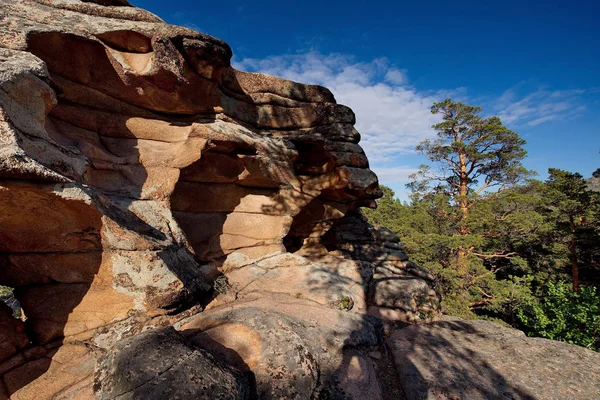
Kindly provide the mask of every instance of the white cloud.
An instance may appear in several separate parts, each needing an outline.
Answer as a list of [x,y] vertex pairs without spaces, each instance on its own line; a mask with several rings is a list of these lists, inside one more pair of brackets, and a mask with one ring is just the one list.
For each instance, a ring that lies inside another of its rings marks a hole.
[[402,156],[413,151],[415,145],[425,139],[436,136],[430,126],[437,122],[437,117],[431,114],[430,109],[433,102],[445,98],[438,94],[420,92],[407,85],[406,72],[392,65],[386,58],[379,58],[367,63],[357,61],[351,56],[339,54],[325,55],[314,51],[303,54],[294,54],[279,56],[272,56],[265,59],[245,59],[234,63],[234,67],[241,70],[262,72],[299,82],[321,85],[330,89],[338,102],[352,108],[357,117],[356,127],[362,135],[361,143],[373,165],[378,166],[397,165]]
[[414,173],[418,172],[418,168],[413,167],[409,166],[396,166],[394,167],[372,167],[372,169],[377,175],[381,181],[388,184],[399,183],[407,183],[410,181],[409,176]]
[[391,68],[386,72],[385,77],[384,79],[391,84],[400,85],[408,83],[408,79],[405,71],[397,69],[398,68]]

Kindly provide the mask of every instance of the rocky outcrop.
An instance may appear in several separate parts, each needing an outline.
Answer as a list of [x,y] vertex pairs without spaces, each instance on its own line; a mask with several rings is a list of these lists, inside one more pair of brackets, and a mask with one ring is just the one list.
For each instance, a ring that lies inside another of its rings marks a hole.
[[408,260],[398,237],[394,232],[386,228],[373,228],[360,213],[351,212],[342,218],[334,222],[333,226],[320,240],[328,250],[330,255],[336,255],[360,261],[363,268],[369,271],[368,284],[364,287],[366,296],[365,300],[369,314],[389,322],[417,323],[434,320],[439,311],[440,295],[433,289],[434,277],[425,270]]
[[600,399],[600,354],[581,347],[540,338],[527,338],[522,332],[487,321],[468,321],[455,318],[419,326],[415,325],[394,331],[386,340],[396,362],[402,384],[409,399],[457,399],[461,398],[484,399]]
[[233,69],[230,65],[231,49],[222,41],[186,28],[172,26],[122,0],[0,0],[0,284],[12,287],[24,313],[24,320],[15,318],[10,309],[0,304],[0,399],[143,398],[398,398],[403,395],[384,337],[400,324],[428,322],[439,317],[439,298],[430,275],[408,260],[396,234],[371,227],[358,210],[380,196],[377,180],[360,145],[351,109],[337,103],[328,89]]
[[586,178],[587,185],[589,190],[596,191],[600,191],[600,176],[593,176],[587,179]]
[[[332,226],[362,206],[371,206],[381,191],[358,140],[353,111],[337,103],[328,89],[235,70],[230,65],[231,49],[222,41],[185,28],[168,25],[155,16],[124,1],[2,0],[0,11],[0,284],[12,287],[27,320],[14,319],[9,310],[0,309],[0,392],[17,399],[33,398],[146,397],[152,392],[173,396],[206,396],[207,390],[223,379],[223,398],[256,392],[263,398],[305,398],[322,393],[338,396],[346,391],[375,398],[381,395],[373,363],[364,353],[380,346],[381,323],[367,314],[370,305],[384,305],[400,312],[402,321],[414,320],[423,303],[431,304],[431,282],[411,273],[397,250],[383,254],[377,241],[357,239],[373,251],[358,255],[335,247]],[[382,270],[384,257],[418,285],[393,286],[403,292],[397,295],[382,285],[370,287]],[[122,377],[121,369],[131,370],[133,375]],[[180,333],[160,328],[173,325]],[[360,229],[371,229],[362,221]]]
[[[252,371],[255,377],[257,398],[273,399],[288,398],[317,398],[329,395],[335,398],[344,398],[344,393],[358,393],[370,390],[381,394],[373,363],[365,353],[351,349],[368,349],[378,348],[379,322],[357,313],[350,313],[321,306],[313,302],[282,295],[273,295],[235,303],[227,307],[216,307],[183,321],[176,326],[191,342],[215,355],[218,359],[243,371]],[[353,359],[358,365],[356,371],[346,367]]]

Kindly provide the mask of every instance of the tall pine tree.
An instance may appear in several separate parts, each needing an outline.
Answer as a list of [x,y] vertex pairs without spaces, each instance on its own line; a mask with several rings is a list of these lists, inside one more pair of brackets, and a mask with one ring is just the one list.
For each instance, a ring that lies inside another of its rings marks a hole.
[[[424,140],[415,148],[432,162],[432,166],[422,165],[418,173],[410,177],[415,181],[407,186],[414,191],[421,194],[442,193],[450,197],[459,213],[459,221],[457,235],[465,237],[469,235],[468,219],[471,208],[480,201],[490,197],[490,193],[499,193],[513,187],[530,173],[522,166],[521,161],[527,154],[523,147],[525,142],[518,134],[504,126],[498,117],[483,118],[479,115],[482,111],[482,107],[472,106],[448,99],[434,104],[431,109],[432,113],[442,117],[442,122],[431,127],[437,131],[437,140]],[[466,259],[472,246],[466,241],[456,249],[458,271],[463,274],[467,272]]]

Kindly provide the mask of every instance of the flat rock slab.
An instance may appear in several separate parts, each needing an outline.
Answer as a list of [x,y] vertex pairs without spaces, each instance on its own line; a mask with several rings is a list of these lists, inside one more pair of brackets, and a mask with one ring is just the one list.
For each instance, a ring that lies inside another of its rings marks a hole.
[[570,399],[600,399],[600,354],[582,347],[540,338],[528,338],[522,332],[487,321],[470,321],[455,319],[408,327],[393,332],[388,340],[408,399]]

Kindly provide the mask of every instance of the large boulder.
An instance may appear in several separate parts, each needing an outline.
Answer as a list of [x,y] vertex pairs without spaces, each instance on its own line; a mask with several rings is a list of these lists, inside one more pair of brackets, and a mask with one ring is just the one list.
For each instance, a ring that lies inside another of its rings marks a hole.
[[155,399],[180,398],[213,399],[250,399],[253,390],[252,383],[248,375],[225,365],[221,365],[208,353],[185,342],[182,336],[171,327],[167,327],[142,333],[121,341],[101,358],[96,374],[96,392],[99,400],[125,399]]
[[209,351],[222,361],[253,373],[255,377],[258,399],[300,399],[317,398],[319,394],[338,399],[350,398],[357,393],[367,392],[372,393],[371,400],[381,399],[381,391],[374,369],[374,365],[367,355],[368,351],[379,348],[380,325],[377,319],[364,315],[323,307],[313,302],[281,294],[218,306],[181,322],[176,326],[190,342]]

